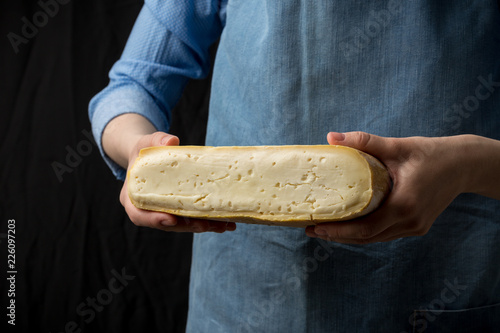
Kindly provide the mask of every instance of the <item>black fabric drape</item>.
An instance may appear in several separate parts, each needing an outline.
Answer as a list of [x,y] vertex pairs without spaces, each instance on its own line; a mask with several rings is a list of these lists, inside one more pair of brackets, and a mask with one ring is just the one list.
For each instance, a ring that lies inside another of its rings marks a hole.
[[[89,100],[108,83],[107,72],[120,55],[143,1],[133,0],[71,0],[9,1],[1,0],[0,5],[0,139],[0,225],[1,327],[14,332],[42,331],[47,332],[183,332],[185,327],[192,236],[188,234],[175,234],[137,227],[131,223],[119,202],[119,193],[122,183],[114,178],[102,159],[92,138],[87,109]],[[172,133],[179,135],[182,144],[203,144],[209,92],[209,79],[191,82],[173,114]],[[8,265],[8,220],[15,220],[15,297],[9,296],[11,269]],[[15,327],[8,324],[9,302],[15,298]]]

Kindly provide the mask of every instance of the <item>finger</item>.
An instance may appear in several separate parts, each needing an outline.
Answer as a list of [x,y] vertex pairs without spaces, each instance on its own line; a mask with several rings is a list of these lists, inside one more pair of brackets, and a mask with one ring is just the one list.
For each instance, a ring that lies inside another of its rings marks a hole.
[[195,219],[191,219],[184,217],[177,216],[178,222],[176,226],[163,228],[162,230],[168,231],[183,232],[200,233],[204,232],[209,231],[210,227],[209,221]]
[[395,234],[393,231],[388,231],[390,232],[380,234],[375,237],[368,239],[333,239],[327,236],[322,236],[312,235],[309,237],[324,239],[322,240],[329,241],[344,244],[352,244],[361,245],[366,244],[379,243],[393,241],[404,238],[418,236],[407,232]]
[[397,224],[405,218],[405,214],[407,210],[403,209],[405,203],[400,201],[399,197],[392,192],[384,202],[376,210],[365,216],[348,221],[344,221],[321,223],[306,229],[306,234],[314,234],[318,236],[329,237],[332,239],[352,239],[365,240],[373,238]]
[[409,236],[407,235],[403,235],[399,234],[395,236],[393,235],[389,237],[385,237],[385,232],[382,233],[372,238],[360,239],[337,238],[333,238],[327,235],[318,235],[314,232],[314,228],[307,230],[306,228],[306,233],[309,237],[322,239],[322,240],[344,244],[355,244],[360,245],[373,243],[390,241],[396,239]]
[[373,216],[369,215],[369,216],[349,221],[345,221],[322,223],[317,225],[309,232],[314,232],[316,235],[329,237],[332,239],[356,239],[361,240],[370,239],[378,235],[387,229],[392,225],[393,220],[385,218],[380,218],[377,216],[387,216],[386,211]]
[[200,219],[191,219],[160,212],[150,211],[140,209],[134,206],[127,195],[126,190],[122,190],[120,197],[120,200],[126,211],[130,219],[135,225],[148,227],[167,231],[200,233],[209,231],[211,232],[222,233],[226,231],[233,231],[237,228],[234,222],[229,222],[211,221]]
[[209,227],[208,227],[207,231],[211,232],[222,233],[226,231],[232,231],[236,230],[236,224],[233,222],[216,221],[208,220],[204,220],[209,223]]
[[170,231],[183,232],[196,232],[194,233],[209,232],[222,233],[226,231],[233,231],[237,228],[234,222],[229,222],[215,221],[200,219],[190,218],[177,216],[178,220],[178,224],[174,227],[170,229]]
[[183,217],[177,216],[178,224],[172,227],[165,227],[159,229],[166,231],[179,232],[202,233],[206,232],[223,233],[227,231],[233,231],[236,229],[236,225],[234,223],[230,223],[217,221],[211,221],[200,219],[194,219]]
[[373,240],[369,240],[349,239],[333,239],[329,237],[322,237],[318,236],[314,238],[318,238],[328,242],[332,242],[341,244],[350,245],[364,245],[368,244],[377,243],[377,241]]
[[316,238],[321,239],[325,241],[338,243],[345,244],[356,244],[358,245],[371,243],[376,241],[369,239],[346,239],[340,238],[334,239],[327,235],[317,235],[314,230],[314,226],[310,226],[306,228],[306,235],[312,238]]
[[162,145],[169,146],[178,146],[180,142],[179,138],[176,136],[172,136],[174,135],[167,134],[167,136],[162,139],[160,144]]
[[208,230],[209,231],[211,232],[222,233],[226,231],[232,231],[236,230],[236,223],[232,222],[214,221],[208,221],[210,222],[210,226]]
[[123,205],[130,219],[135,225],[139,226],[143,226],[152,228],[163,229],[163,228],[176,226],[178,224],[178,220],[176,216],[169,214],[160,212],[148,211],[139,209],[132,204],[130,200],[126,200]]
[[380,159],[390,158],[394,153],[393,140],[364,132],[358,132],[352,132],[342,133],[332,132],[328,133],[327,138],[329,144],[346,146],[360,150],[377,157]]
[[172,146],[179,145],[180,141],[178,137],[164,132],[155,132],[149,137],[149,141],[147,145],[148,146]]
[[323,239],[329,241],[333,241],[346,244],[363,244],[379,242],[386,242],[407,237],[422,236],[428,232],[430,228],[421,227],[423,226],[411,220],[406,221],[401,216],[398,221],[388,228],[377,234],[372,237],[360,238],[336,238],[332,237],[328,234],[324,235],[318,235],[315,231],[315,227],[311,226],[306,229],[306,234],[310,237]]
[[415,220],[408,220],[403,223],[399,223],[388,229],[376,237],[376,241],[381,242],[385,242],[407,237],[424,236],[428,233],[431,227],[432,223],[425,223],[423,222],[419,223]]
[[385,237],[380,237],[380,238],[375,241],[377,242],[388,242],[393,241],[404,238],[413,237],[417,236],[418,235],[411,234],[406,232],[404,233],[397,234],[391,233],[389,236]]
[[128,179],[126,179],[120,193],[120,201],[122,205],[125,209],[129,217],[134,224],[141,226],[145,226],[155,228],[160,228],[168,226],[175,226],[178,222],[176,217],[170,214],[159,212],[147,211],[139,209],[132,204],[128,195],[127,186]]
[[130,206],[126,203],[125,210],[134,224],[167,231],[199,233],[208,232],[222,233],[226,231],[233,231],[237,228],[234,223],[221,222],[217,221],[211,221],[200,219],[193,219],[176,216],[170,214],[139,209],[132,205]]

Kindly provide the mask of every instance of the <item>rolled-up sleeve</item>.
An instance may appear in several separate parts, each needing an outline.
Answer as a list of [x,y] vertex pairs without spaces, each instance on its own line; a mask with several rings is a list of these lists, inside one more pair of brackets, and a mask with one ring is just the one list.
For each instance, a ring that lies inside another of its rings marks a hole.
[[102,134],[105,127],[113,118],[126,113],[135,113],[144,116],[160,131],[168,131],[170,122],[170,112],[179,99],[186,84],[189,79],[199,79],[206,76],[210,67],[209,47],[220,37],[223,26],[223,19],[220,1],[212,0],[176,0],[146,1],[137,19],[120,60],[115,63],[109,74],[110,80],[109,85],[92,99],[89,106],[89,117],[92,124],[92,130],[102,156],[117,178],[125,179],[126,171],[107,156],[102,147]]

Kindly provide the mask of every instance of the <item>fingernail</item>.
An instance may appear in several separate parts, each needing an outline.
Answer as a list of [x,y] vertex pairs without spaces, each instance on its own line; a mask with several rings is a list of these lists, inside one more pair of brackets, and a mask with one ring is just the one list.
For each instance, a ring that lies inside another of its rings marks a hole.
[[317,234],[315,235],[323,236],[327,235],[327,233],[325,229],[319,228],[317,228],[313,231]]
[[175,220],[164,220],[160,222],[161,225],[165,227],[175,226],[177,223],[177,221]]
[[167,145],[169,141],[172,137],[168,136],[167,136],[163,138],[162,137],[160,144],[163,145]]
[[170,140],[172,140],[176,141],[176,138],[178,141],[178,138],[174,136],[167,136],[163,138],[162,139],[160,143],[162,145],[170,145],[168,144]]
[[345,138],[345,134],[341,133],[334,132],[330,132],[332,133],[330,134],[333,138],[334,139],[337,141],[343,141]]

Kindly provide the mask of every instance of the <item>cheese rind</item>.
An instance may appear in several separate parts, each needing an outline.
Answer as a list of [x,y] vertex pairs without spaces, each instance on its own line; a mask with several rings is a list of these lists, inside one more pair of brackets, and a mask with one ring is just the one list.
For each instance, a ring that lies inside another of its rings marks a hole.
[[364,215],[376,209],[390,189],[390,178],[383,164],[370,155],[349,147],[324,145],[306,146],[289,146],[204,147],[200,146],[169,146],[143,148],[128,174],[128,190],[131,201],[138,208],[165,212],[182,216],[216,220],[303,227],[323,222],[347,220]]

